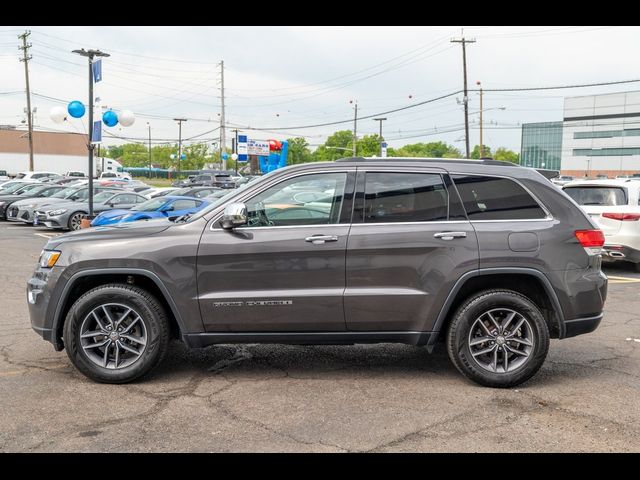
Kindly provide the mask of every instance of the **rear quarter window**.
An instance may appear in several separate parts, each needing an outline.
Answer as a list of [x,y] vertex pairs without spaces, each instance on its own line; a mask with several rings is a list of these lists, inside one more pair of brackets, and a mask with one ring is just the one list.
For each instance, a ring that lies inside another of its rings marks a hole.
[[473,175],[451,175],[458,190],[469,220],[505,220],[528,219],[546,219],[546,213],[531,195],[521,185],[510,179],[498,177]]
[[628,204],[628,199],[626,190],[622,187],[585,186],[574,186],[570,187],[566,187],[562,190],[571,197],[578,205],[585,206],[615,206]]

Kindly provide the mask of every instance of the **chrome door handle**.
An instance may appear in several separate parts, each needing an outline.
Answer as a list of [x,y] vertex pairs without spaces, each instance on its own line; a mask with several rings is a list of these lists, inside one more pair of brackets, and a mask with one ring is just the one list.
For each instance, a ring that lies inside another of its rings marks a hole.
[[310,236],[305,238],[305,242],[310,242],[314,244],[323,244],[326,242],[333,242],[338,241],[338,236],[332,235],[313,235],[315,236]]
[[455,238],[466,238],[467,235],[466,232],[440,232],[434,234],[434,238],[439,238],[443,240],[452,240]]

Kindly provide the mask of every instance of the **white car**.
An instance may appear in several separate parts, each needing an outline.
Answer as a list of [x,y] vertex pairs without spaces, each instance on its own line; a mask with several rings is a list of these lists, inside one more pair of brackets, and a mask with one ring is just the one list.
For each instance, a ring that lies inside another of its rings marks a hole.
[[570,182],[574,180],[574,177],[566,175],[561,175],[561,176],[551,179],[551,182],[559,186],[563,186]]
[[603,261],[624,261],[634,263],[636,271],[640,271],[640,182],[627,179],[613,179],[611,180],[579,180],[571,182],[563,186],[563,191],[571,197],[592,219],[605,234],[605,244],[602,251]]
[[130,174],[126,172],[102,172],[100,176],[99,175],[99,179],[117,179],[132,180],[132,178]]
[[47,171],[28,171],[24,172],[19,172],[14,179],[24,181],[48,181],[49,179],[58,177],[60,178],[62,177],[59,173]]

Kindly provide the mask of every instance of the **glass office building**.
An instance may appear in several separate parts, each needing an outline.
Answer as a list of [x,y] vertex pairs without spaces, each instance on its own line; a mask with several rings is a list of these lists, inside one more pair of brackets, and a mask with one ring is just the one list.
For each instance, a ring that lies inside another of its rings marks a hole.
[[563,137],[563,121],[552,122],[530,123],[522,125],[522,132],[520,162],[522,166],[556,170],[561,170],[562,139]]

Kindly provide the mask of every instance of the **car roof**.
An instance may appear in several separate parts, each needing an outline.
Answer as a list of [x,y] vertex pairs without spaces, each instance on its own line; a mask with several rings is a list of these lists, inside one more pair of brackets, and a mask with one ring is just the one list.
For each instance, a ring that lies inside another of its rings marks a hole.
[[613,187],[636,188],[640,188],[640,180],[624,179],[586,179],[581,180],[575,180],[564,185],[563,188],[572,187],[582,186],[599,187]]
[[167,196],[157,197],[158,199],[171,200],[185,200],[200,201],[204,199],[186,196],[172,195],[165,195]]

